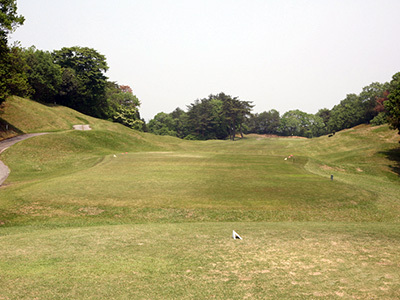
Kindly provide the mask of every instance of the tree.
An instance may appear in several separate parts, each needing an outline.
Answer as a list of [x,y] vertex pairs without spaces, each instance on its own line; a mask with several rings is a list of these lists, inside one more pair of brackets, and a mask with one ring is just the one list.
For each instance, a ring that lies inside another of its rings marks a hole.
[[18,26],[23,25],[25,18],[21,15],[17,15],[17,5],[16,0],[0,0],[0,39],[5,40],[6,44],[8,35],[14,31]]
[[274,109],[267,112],[265,111],[261,113],[251,114],[249,118],[246,122],[246,124],[248,127],[248,132],[256,133],[261,134],[277,134],[279,130],[280,124],[280,116],[279,112]]
[[27,97],[31,95],[33,91],[31,87],[28,82],[27,73],[26,74],[28,67],[26,61],[21,48],[15,46],[8,49],[9,50],[1,60],[6,61],[3,65],[4,69],[0,72],[4,74],[0,82],[4,81],[4,85],[0,85],[4,87],[3,93],[3,100],[5,100],[7,96],[14,95],[23,97]]
[[173,118],[168,114],[163,112],[159,112],[153,119],[149,121],[148,126],[149,132],[159,135],[162,135],[177,136],[177,132],[174,129],[174,122]]
[[301,136],[310,138],[322,135],[325,131],[325,126],[322,118],[317,115],[310,114],[303,112],[299,110],[292,110],[287,112],[282,116],[281,121],[281,127],[280,129],[282,134],[290,136],[290,135]]
[[385,103],[385,107],[387,110],[389,123],[392,129],[398,130],[399,135],[400,133],[400,72],[399,72],[395,74],[394,74],[390,83],[389,88],[389,92],[388,99]]
[[121,85],[121,86],[114,82],[107,82],[106,95],[108,106],[107,112],[107,116],[109,119],[122,124],[133,129],[142,130],[143,121],[140,119],[140,115],[138,109],[140,105],[139,99],[132,93],[132,89],[126,85]]
[[290,136],[304,136],[306,131],[308,130],[309,125],[305,116],[307,114],[299,110],[291,110],[287,112],[286,112],[282,115],[281,122],[281,126],[280,130],[283,135]]
[[377,105],[379,105],[379,100],[383,101],[388,88],[388,83],[382,84],[378,82],[375,82],[363,88],[359,96],[364,112],[364,120],[362,120],[362,123],[369,122],[379,113],[379,107],[377,110]]
[[191,134],[195,136],[199,139],[204,139],[202,140],[217,138],[215,129],[219,127],[220,124],[219,119],[219,105],[218,101],[213,101],[211,94],[210,97],[205,99],[197,100],[193,103],[188,106],[188,110],[187,115],[188,119],[188,123],[190,127]]
[[38,50],[33,46],[24,51],[26,62],[28,66],[27,74],[28,82],[33,89],[32,99],[37,101],[49,103],[55,102],[59,94],[62,81],[62,67],[53,62],[53,58],[50,52]]
[[107,114],[106,88],[107,78],[104,74],[108,69],[105,56],[90,48],[84,47],[72,47],[70,48],[63,48],[52,53],[55,62],[63,68],[63,72],[67,72],[67,76],[63,76],[63,79],[69,78],[69,82],[64,80],[62,85],[64,89],[59,98],[59,103],[75,109],[83,113],[96,117],[105,118]]
[[114,116],[115,121],[133,129],[140,130],[142,129],[143,122],[140,118],[138,111],[135,107],[126,107],[123,106],[119,107]]
[[[17,7],[16,0],[0,0],[0,103],[6,100],[5,99],[16,91],[22,95],[28,87],[26,83],[26,78],[24,78],[23,69],[21,66],[21,61],[17,47],[9,48],[8,45],[8,37],[16,28],[24,23],[24,17],[20,15],[17,15]],[[22,92],[15,86],[19,83],[21,86]]]
[[189,134],[188,127],[188,122],[187,113],[178,107],[171,113],[170,114],[173,120],[174,131],[176,132],[176,136],[180,138],[184,138]]
[[242,126],[245,121],[250,114],[252,107],[251,102],[247,101],[242,101],[237,98],[239,97],[232,97],[221,92],[217,97],[221,100],[223,104],[222,108],[222,112],[226,123],[228,127],[229,137],[232,140],[234,140],[236,136],[236,130],[239,130],[242,137],[243,137],[243,133]]
[[365,112],[363,104],[359,96],[355,94],[348,94],[344,100],[343,100],[331,110],[330,117],[328,123],[328,127],[329,131],[339,131],[343,129],[350,128],[357,125],[362,124],[365,120]]

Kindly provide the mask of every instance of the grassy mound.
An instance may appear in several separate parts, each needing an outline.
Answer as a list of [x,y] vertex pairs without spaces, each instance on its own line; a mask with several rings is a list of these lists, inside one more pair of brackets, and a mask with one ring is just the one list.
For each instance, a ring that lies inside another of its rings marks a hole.
[[95,119],[63,106],[51,105],[43,105],[34,101],[13,96],[9,98],[2,104],[0,117],[22,132],[27,133],[68,130],[72,129],[72,126],[76,124],[94,124],[98,121]]

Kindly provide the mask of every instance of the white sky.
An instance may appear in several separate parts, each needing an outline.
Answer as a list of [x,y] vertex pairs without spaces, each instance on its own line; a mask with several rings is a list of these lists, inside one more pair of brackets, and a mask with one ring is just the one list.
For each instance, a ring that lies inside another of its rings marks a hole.
[[282,113],[292,109],[298,109],[313,114],[322,108],[331,108],[351,93],[359,94],[363,87],[373,82],[388,82],[400,69],[400,0],[200,0],[17,0],[18,12],[26,18],[25,24],[13,34],[12,40],[19,40],[24,48],[33,45],[42,50],[52,50],[75,46],[90,47],[105,55],[110,69],[106,74],[110,80],[122,84],[130,85],[141,102],[140,113],[147,121],[160,111],[169,113],[177,107],[184,109],[195,100],[221,92],[255,103],[253,113],[276,109]]

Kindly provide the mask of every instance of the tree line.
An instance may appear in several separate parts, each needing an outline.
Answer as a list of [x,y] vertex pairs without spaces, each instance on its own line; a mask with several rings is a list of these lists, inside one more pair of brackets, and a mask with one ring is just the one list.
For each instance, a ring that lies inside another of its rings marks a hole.
[[27,97],[40,102],[64,105],[91,116],[115,121],[135,129],[147,131],[161,135],[169,135],[187,139],[234,139],[237,134],[250,133],[313,137],[324,135],[365,123],[369,123],[377,125],[389,122],[392,128],[400,131],[400,72],[394,75],[390,83],[373,83],[363,88],[359,95],[350,94],[332,109],[322,108],[315,115],[292,109],[281,116],[276,109],[259,113],[251,113],[253,106],[251,101],[244,101],[221,92],[216,95],[210,95],[206,98],[196,100],[188,106],[186,111],[178,108],[171,113],[160,112],[146,125],[139,115],[140,100],[132,93],[131,87],[107,80],[106,74],[108,67],[105,56],[93,49],[85,47],[66,47],[51,52],[39,50],[34,47],[24,49],[16,45],[8,46],[8,37],[16,28],[24,23],[24,17],[17,14],[16,0],[0,0],[0,103],[12,95]]
[[66,47],[51,52],[39,50],[33,46],[27,49],[22,48],[17,45],[8,46],[8,37],[17,27],[23,24],[25,17],[17,15],[17,9],[15,0],[0,0],[0,103],[6,100],[9,96],[13,95],[30,98],[42,103],[64,105],[91,116],[118,122],[135,129],[142,129],[143,124],[139,112],[140,101],[133,93],[131,88],[126,85],[120,85],[115,82],[109,81],[105,74],[108,68],[105,56],[94,49],[86,47]]
[[[329,134],[361,124],[369,123],[375,125],[379,125],[390,122],[392,128],[400,130],[399,124],[400,112],[400,73],[396,73],[390,83],[383,83],[375,82],[363,88],[360,94],[350,94],[331,109],[324,108],[319,110],[316,114],[311,114],[298,110],[291,110],[281,115],[277,110],[273,109],[259,113],[251,113],[252,106],[250,101],[241,101],[236,97],[232,97],[223,93],[199,100],[187,106],[186,112],[179,108],[175,109],[172,113],[158,113],[147,125],[148,131],[159,135],[169,135],[187,139],[234,139],[236,132],[241,134],[246,133],[269,134],[284,136],[299,136],[311,138]],[[236,106],[230,106],[230,103],[237,103]]]

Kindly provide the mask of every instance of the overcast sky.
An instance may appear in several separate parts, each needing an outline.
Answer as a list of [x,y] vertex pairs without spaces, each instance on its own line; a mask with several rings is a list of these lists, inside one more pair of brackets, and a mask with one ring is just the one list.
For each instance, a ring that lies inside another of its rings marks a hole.
[[12,35],[12,40],[19,40],[24,48],[34,45],[41,50],[52,50],[75,46],[90,47],[106,56],[109,69],[106,75],[111,81],[130,86],[141,102],[140,113],[147,121],[160,111],[169,113],[177,107],[186,110],[186,106],[196,100],[221,92],[248,101],[253,101],[255,113],[276,109],[282,114],[292,108],[315,114],[321,108],[331,108],[351,93],[359,94],[363,87],[373,82],[388,82],[400,69],[400,0],[394,0],[195,0],[17,0],[18,13],[23,15],[27,21]]

